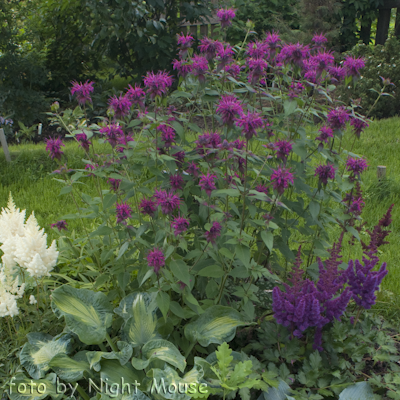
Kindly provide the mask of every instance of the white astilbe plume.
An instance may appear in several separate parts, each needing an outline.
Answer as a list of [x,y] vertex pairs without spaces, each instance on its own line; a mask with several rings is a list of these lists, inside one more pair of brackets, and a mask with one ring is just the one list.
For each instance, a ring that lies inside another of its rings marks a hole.
[[19,284],[18,276],[13,278],[14,271],[0,264],[0,317],[8,316],[13,317],[19,313],[19,310],[17,304],[17,300],[23,296],[25,288],[25,283]]
[[13,237],[17,235],[22,236],[24,235],[24,225],[26,210],[21,210],[17,209],[10,193],[9,200],[6,208],[2,208],[2,211],[0,215],[0,243],[4,243],[8,238]]

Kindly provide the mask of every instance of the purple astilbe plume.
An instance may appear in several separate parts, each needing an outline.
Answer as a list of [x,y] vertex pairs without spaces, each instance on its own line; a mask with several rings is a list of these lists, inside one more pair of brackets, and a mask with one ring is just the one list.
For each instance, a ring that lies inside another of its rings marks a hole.
[[248,114],[242,114],[241,117],[236,119],[236,125],[241,128],[243,133],[247,140],[250,140],[253,136],[257,136],[256,130],[263,127],[264,123],[263,119],[259,113],[255,112],[248,111]]
[[274,148],[276,152],[276,157],[283,160],[283,162],[286,162],[288,156],[292,150],[292,145],[289,141],[283,140],[279,140],[274,143]]
[[361,58],[357,58],[349,56],[348,55],[343,63],[343,67],[344,67],[346,71],[348,76],[357,77],[361,74],[360,73],[359,70],[365,67],[365,64],[363,59]]
[[208,70],[208,63],[206,57],[195,55],[192,59],[192,71],[193,75],[197,77],[200,83],[204,83],[205,81],[205,74]]
[[124,135],[123,131],[120,126],[115,124],[111,124],[111,125],[101,128],[99,132],[105,135],[106,137],[106,141],[114,148],[118,143],[118,139],[122,136]]
[[337,130],[342,129],[345,127],[346,123],[350,118],[348,112],[345,107],[341,106],[334,109],[331,109],[328,113],[327,117],[327,121],[329,125],[333,130]]
[[303,67],[303,63],[305,59],[307,59],[310,53],[309,47],[298,43],[296,44],[287,44],[282,47],[281,51],[277,57],[277,60],[284,63],[291,63],[299,67]]
[[207,174],[202,176],[200,179],[199,184],[202,190],[205,190],[208,196],[211,196],[212,191],[216,189],[215,182],[215,178],[216,180],[217,176],[209,173],[208,171]]
[[197,177],[199,176],[200,168],[193,162],[192,162],[188,165],[187,172],[195,177]]
[[329,139],[329,138],[333,138],[333,131],[331,127],[327,126],[322,126],[319,130],[320,133],[319,136],[317,136],[315,140],[320,141],[322,145],[322,142],[327,143],[328,143]]
[[357,118],[352,118],[350,122],[350,124],[353,128],[353,131],[355,135],[359,138],[363,130],[369,126],[368,123],[367,123],[361,119]]
[[126,97],[134,104],[138,105],[139,107],[144,108],[144,103],[145,93],[141,87],[137,84],[136,83],[134,88],[130,85],[128,85],[128,89],[126,93]]
[[224,68],[225,72],[232,76],[232,77],[236,79],[239,77],[240,73],[240,67],[237,63],[233,63],[229,65],[228,65]]
[[184,35],[182,32],[180,36],[178,33],[177,44],[180,46],[179,55],[182,59],[186,57],[187,53],[187,50],[192,46],[194,39],[190,34]]
[[320,47],[324,45],[324,44],[328,42],[327,38],[322,34],[315,34],[312,39],[316,47]]
[[177,217],[171,222],[171,226],[174,230],[174,235],[177,236],[178,236],[187,231],[189,227],[189,221],[185,218],[181,217]]
[[220,236],[222,230],[222,226],[219,222],[215,221],[214,221],[211,226],[210,230],[205,232],[206,241],[209,243],[215,244],[216,238]]
[[217,70],[218,71],[222,70],[225,66],[232,62],[232,57],[234,54],[234,52],[232,48],[229,44],[225,44],[225,46],[221,46],[217,51],[217,58],[216,58],[218,63]]
[[333,165],[329,163],[325,165],[323,164],[319,165],[315,170],[315,172],[314,176],[318,176],[320,184],[327,185],[328,181],[328,179],[334,179],[335,177],[335,169]]
[[71,95],[76,95],[76,98],[80,106],[81,105],[82,106],[86,104],[86,102],[92,102],[91,95],[90,95],[94,90],[93,86],[94,82],[87,80],[85,83],[74,81],[70,83],[73,85],[71,89]]
[[78,141],[80,146],[88,153],[91,143],[88,139],[86,134],[85,133],[82,133],[75,135],[76,140]]
[[216,112],[221,115],[223,123],[231,127],[237,115],[241,116],[244,112],[239,100],[235,96],[231,95],[222,95],[217,107]]
[[46,143],[46,151],[48,151],[50,156],[52,160],[57,159],[57,160],[61,160],[62,156],[65,152],[61,151],[61,147],[66,147],[60,138],[48,138],[50,139],[45,139]]
[[65,220],[60,220],[53,224],[51,224],[51,228],[57,228],[61,233],[61,230],[67,230],[67,224]]
[[246,54],[251,58],[263,58],[267,55],[268,51],[267,43],[256,40],[255,42],[251,42],[247,45],[247,49]]
[[289,184],[290,183],[294,184],[294,178],[292,173],[287,169],[283,167],[279,166],[277,170],[272,170],[271,179],[272,184],[274,189],[281,195],[283,194],[286,188],[288,188]]
[[113,178],[109,178],[107,182],[110,184],[110,187],[112,191],[117,192],[119,189],[120,183],[121,185],[122,180]]
[[318,73],[322,73],[323,70],[328,70],[328,68],[334,64],[334,57],[331,53],[327,52],[319,52],[319,53],[310,57],[309,61],[311,65],[315,67]]
[[359,260],[349,260],[348,268],[345,272],[352,295],[354,300],[357,305],[366,309],[370,309],[372,305],[374,305],[376,301],[376,297],[375,293],[378,289],[383,279],[387,274],[386,263],[382,263],[381,267],[379,271],[372,271],[379,261],[378,257],[372,255],[369,260],[367,257],[363,256],[362,260],[364,265],[363,266]]
[[346,169],[356,176],[360,176],[361,173],[367,169],[368,165],[366,160],[362,158],[355,158],[349,157],[347,161],[346,162]]
[[231,9],[221,9],[217,12],[217,16],[219,19],[221,24],[221,28],[224,28],[230,26],[232,23],[232,21],[235,17],[235,11],[237,10]]
[[116,205],[117,223],[120,223],[131,217],[132,213],[131,207],[126,203],[122,202],[123,203],[117,203]]
[[250,73],[249,71],[248,81],[252,84],[256,84],[260,82],[260,79],[264,77],[266,73],[266,69],[268,68],[268,64],[267,63],[264,59],[258,58],[250,58],[246,61],[249,68]]
[[161,139],[164,143],[166,148],[170,148],[175,141],[175,131],[172,127],[168,125],[162,124],[157,127],[157,128],[161,133]]
[[291,98],[299,97],[297,96],[302,93],[305,89],[302,83],[300,82],[295,82],[293,81],[290,85],[290,89],[288,95]]
[[162,96],[162,94],[166,94],[168,89],[172,84],[173,80],[171,76],[167,72],[163,71],[159,71],[155,74],[149,71],[144,79],[144,84],[147,89],[147,93],[149,94],[151,99],[153,99],[157,96]]
[[184,60],[173,60],[173,69],[176,70],[177,70],[179,76],[186,77],[192,70],[192,64]]
[[142,199],[139,205],[140,212],[143,214],[151,216],[151,217],[154,216],[155,212],[157,208],[157,205],[153,200],[144,198],[145,199]]
[[154,271],[158,276],[159,270],[160,272],[161,267],[165,266],[165,257],[163,251],[157,248],[152,249],[154,250],[149,251],[147,258],[148,265],[149,267],[154,269]]
[[125,95],[120,94],[119,98],[116,96],[111,97],[108,102],[108,103],[110,107],[114,112],[115,117],[118,118],[123,118],[129,114],[132,104],[132,103],[126,95]]
[[346,70],[343,68],[339,66],[330,66],[328,70],[329,74],[336,82],[340,82],[345,78],[346,74]]
[[183,177],[179,174],[175,174],[170,176],[169,180],[171,187],[174,191],[180,190],[183,188],[184,182]]
[[179,208],[180,204],[180,198],[176,195],[175,194],[164,191],[159,191],[155,190],[154,198],[158,201],[157,202],[159,206],[160,204],[162,213],[166,215],[171,214],[177,209]]
[[210,61],[214,58],[215,58],[217,52],[219,48],[223,47],[222,43],[216,40],[213,40],[207,37],[204,38],[200,40],[200,44],[201,43],[198,47],[201,53],[203,53],[208,61]]

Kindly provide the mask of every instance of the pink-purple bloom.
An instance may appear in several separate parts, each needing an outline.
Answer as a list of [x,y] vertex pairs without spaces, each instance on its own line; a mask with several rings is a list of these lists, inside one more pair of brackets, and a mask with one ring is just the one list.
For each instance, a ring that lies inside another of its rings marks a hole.
[[294,183],[294,178],[292,173],[287,169],[283,167],[279,166],[277,170],[272,170],[271,179],[271,180],[273,187],[280,195],[284,193],[285,189],[289,187],[289,183]]
[[137,84],[136,83],[134,88],[130,85],[128,85],[129,88],[126,93],[126,97],[133,103],[131,104],[136,104],[140,106],[140,107],[144,107],[144,103],[145,93],[141,87]]
[[364,171],[367,169],[368,165],[366,160],[362,158],[355,158],[349,157],[346,163],[346,169],[351,172],[356,176],[358,176]]
[[160,204],[162,213],[167,215],[168,214],[172,214],[175,210],[179,208],[180,204],[180,198],[176,195],[163,190],[157,191],[159,190],[155,190],[154,198],[158,201],[157,202],[159,206]]
[[243,110],[239,100],[235,96],[231,95],[222,95],[217,107],[216,112],[221,115],[222,121],[229,126],[232,126],[235,119],[237,115],[241,116],[243,114]]
[[234,63],[231,64],[226,66],[225,65],[224,71],[229,74],[236,79],[239,77],[240,71],[240,67],[238,64]]
[[128,96],[120,94],[119,98],[116,96],[111,97],[108,102],[108,103],[110,107],[114,112],[115,117],[118,118],[123,118],[129,114],[132,104],[133,103],[129,100]]
[[346,70],[343,68],[339,66],[330,66],[328,69],[329,74],[335,81],[340,82],[345,78],[346,74]]
[[343,63],[343,67],[344,67],[346,71],[348,76],[357,77],[360,75],[360,69],[364,68],[365,66],[364,60],[361,58],[352,57],[348,55]]
[[210,230],[205,232],[205,236],[208,243],[210,243],[214,244],[216,240],[216,238],[220,236],[222,230],[222,226],[219,222],[215,221],[214,221],[211,226]]
[[327,165],[323,164],[319,165],[315,170],[315,172],[314,176],[318,176],[320,184],[327,185],[328,181],[328,179],[334,179],[335,177],[335,169],[333,165],[329,163],[325,164]]
[[123,131],[120,126],[115,124],[111,124],[111,125],[101,128],[99,132],[105,135],[106,139],[113,148],[118,144],[118,139],[122,136],[124,135]]
[[157,203],[150,199],[143,198],[140,203],[139,205],[140,211],[143,214],[148,215],[152,217],[154,214],[157,208]]
[[168,89],[172,84],[173,80],[171,76],[167,72],[163,71],[160,71],[155,74],[149,71],[144,79],[144,84],[147,89],[147,92],[153,100],[157,96],[162,96],[162,94],[166,94]]
[[81,106],[86,104],[86,102],[92,102],[91,95],[90,95],[94,90],[93,86],[94,82],[88,80],[84,83],[75,81],[71,82],[73,86],[72,85],[71,91],[71,95],[76,95],[76,98],[78,102]]
[[149,251],[147,258],[148,266],[154,269],[154,271],[158,276],[159,270],[160,272],[161,267],[165,266],[165,257],[163,251],[157,248],[152,249],[154,250]]
[[235,17],[235,10],[233,9],[229,9],[225,8],[227,9],[220,9],[217,13],[217,17],[219,18],[221,25],[222,28],[230,26],[232,23],[232,21]]
[[123,180],[113,178],[109,178],[108,181],[109,184],[112,191],[117,192],[122,181]]
[[187,53],[187,50],[191,47],[194,40],[194,39],[190,34],[184,35],[182,32],[180,36],[179,34],[178,37],[177,42],[180,47],[179,54],[181,58],[185,58]]
[[202,56],[196,55],[194,55],[192,59],[192,68],[191,73],[192,71],[193,75],[198,77],[199,81],[199,82],[204,83],[205,81],[205,73],[207,72],[208,68],[208,63],[206,58]]
[[169,179],[171,187],[174,191],[180,190],[183,188],[184,182],[183,177],[179,174],[173,174],[175,175],[171,175]]
[[299,97],[297,96],[302,93],[304,90],[305,89],[301,82],[297,82],[293,81],[290,85],[290,89],[288,95],[291,98]]
[[204,53],[205,57],[208,61],[211,61],[216,55],[218,49],[224,46],[223,45],[222,43],[216,40],[213,40],[207,37],[204,38],[200,40],[200,44],[201,43],[198,47],[201,53]]
[[51,224],[51,228],[57,228],[61,233],[61,230],[67,230],[67,224],[65,220],[60,220],[53,224]]
[[188,166],[187,170],[189,174],[194,175],[192,176],[198,177],[200,170],[200,168],[193,162],[191,162]]
[[232,61],[232,57],[234,54],[234,52],[232,48],[229,44],[225,44],[225,46],[221,46],[217,51],[217,59],[218,65],[217,69],[218,71],[222,69]]
[[349,114],[344,106],[340,106],[340,107],[333,109],[331,109],[328,113],[327,117],[327,121],[330,127],[334,130],[342,129],[345,127],[346,123],[350,118]]
[[268,51],[267,43],[256,40],[255,42],[251,42],[247,45],[247,49],[246,54],[251,58],[263,58],[267,55]]
[[274,143],[274,148],[276,152],[276,158],[281,159],[285,162],[288,156],[292,150],[292,145],[289,141],[283,140],[279,140]]
[[120,223],[125,221],[125,220],[130,218],[132,214],[131,215],[132,212],[131,207],[125,202],[121,202],[123,203],[117,203],[116,205],[117,223]]
[[59,138],[49,138],[51,139],[46,139],[46,151],[48,151],[52,160],[53,159],[61,160],[61,158],[64,153],[65,152],[61,151],[61,147],[65,146],[61,139]]
[[257,136],[256,130],[262,127],[264,124],[263,120],[259,113],[247,111],[249,112],[246,114],[242,114],[241,117],[236,119],[236,125],[242,128],[242,131],[247,140],[250,140],[253,136]]
[[327,39],[323,34],[315,34],[312,39],[312,40],[315,44],[318,47],[322,46],[329,41]]
[[329,138],[333,138],[333,131],[331,127],[327,126],[322,126],[319,130],[320,134],[316,138],[317,141],[328,143],[329,139]]
[[161,133],[161,140],[165,143],[165,147],[168,148],[172,146],[172,145],[175,141],[175,130],[170,126],[165,124],[161,124],[157,128]]
[[179,76],[186,77],[192,70],[192,64],[184,60],[174,60],[173,63],[173,69],[176,70],[177,70]]
[[215,183],[215,179],[218,177],[215,175],[209,173],[209,171],[206,175],[202,175],[201,179],[200,177],[199,185],[203,191],[204,189],[209,197],[210,196],[211,196],[212,191],[216,189]]
[[279,34],[274,32],[268,32],[266,37],[265,40],[266,45],[270,52],[271,56],[273,56],[278,48],[281,46],[279,44],[281,41]]
[[350,124],[353,128],[353,131],[355,135],[359,138],[363,130],[369,126],[364,120],[357,118],[352,118],[350,122]]
[[176,236],[180,235],[188,230],[189,226],[189,221],[185,218],[181,217],[177,217],[171,222],[171,226],[174,230],[174,235]]
[[318,54],[311,56],[309,60],[310,64],[311,65],[315,68],[316,68],[317,72],[320,73],[324,70],[328,70],[328,68],[334,64],[334,57],[331,53],[327,52],[319,52]]
[[303,67],[303,61],[309,57],[310,51],[308,47],[298,43],[296,44],[287,44],[282,47],[281,51],[277,57],[278,61],[286,63],[291,63],[299,67]]
[[78,141],[80,146],[87,152],[89,151],[89,146],[90,148],[91,143],[88,139],[86,134],[85,133],[81,133],[76,135],[75,136],[76,140]]
[[258,58],[250,58],[247,60],[247,64],[249,68],[249,77],[248,79],[250,83],[255,84],[259,83],[260,79],[264,77],[266,73],[266,69],[268,68],[268,64],[264,59]]

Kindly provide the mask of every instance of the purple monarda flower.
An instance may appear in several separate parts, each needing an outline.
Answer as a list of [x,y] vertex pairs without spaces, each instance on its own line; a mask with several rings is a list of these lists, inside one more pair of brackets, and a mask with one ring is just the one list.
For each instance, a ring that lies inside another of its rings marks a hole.
[[186,77],[192,70],[192,64],[183,60],[174,60],[173,63],[173,69],[176,70],[177,70],[179,76]]
[[357,58],[349,56],[348,55],[343,63],[343,67],[344,67],[346,71],[348,76],[357,77],[361,74],[360,73],[359,70],[365,67],[365,64],[363,59],[361,58]]
[[357,305],[366,309],[369,309],[375,304],[376,298],[375,292],[378,290],[383,278],[387,275],[388,271],[386,269],[386,263],[383,263],[379,271],[372,271],[373,269],[379,261],[378,256],[373,256],[369,259],[363,256],[363,264],[358,260],[349,260],[348,269],[345,271],[350,289],[353,295],[354,300]]
[[263,58],[267,55],[268,51],[268,48],[266,43],[265,42],[261,42],[256,40],[255,42],[251,42],[247,45],[247,49],[246,54],[251,58],[255,58],[253,59],[259,58]]
[[73,86],[72,85],[71,91],[71,95],[76,95],[76,98],[78,102],[81,106],[86,104],[86,102],[92,102],[91,98],[90,93],[92,93],[94,89],[93,86],[94,82],[87,80],[86,82],[82,84],[82,82],[79,83],[75,81],[71,82]]
[[174,230],[174,235],[176,236],[180,235],[185,232],[186,232],[189,227],[189,221],[185,218],[181,217],[177,217],[171,222],[171,226]]
[[140,211],[143,214],[148,215],[152,217],[154,214],[157,208],[157,204],[152,200],[143,198],[145,199],[142,199],[139,205]]
[[86,134],[85,133],[81,133],[76,135],[75,136],[76,140],[78,141],[80,146],[87,152],[89,151],[89,146],[90,148],[91,143],[88,139]]
[[185,153],[184,151],[180,151],[173,154],[172,155],[175,159],[175,161],[178,167],[182,167],[185,157]]
[[168,148],[172,146],[172,145],[175,141],[175,131],[172,127],[168,125],[162,124],[157,127],[157,130],[161,131],[161,140],[165,143],[165,147]]
[[205,236],[208,243],[210,243],[214,244],[216,240],[216,238],[220,236],[222,228],[222,226],[219,222],[215,221],[214,221],[211,226],[210,230],[205,232]]
[[310,57],[309,61],[312,66],[316,69],[319,74],[324,70],[328,70],[329,66],[333,66],[334,61],[334,57],[331,53],[323,52],[319,52],[319,53],[315,55]]
[[322,164],[318,166],[315,170],[315,172],[314,176],[318,176],[320,184],[327,185],[328,181],[328,179],[334,179],[335,177],[335,169],[333,165],[329,163],[325,165]]
[[335,81],[340,82],[345,78],[346,74],[346,70],[343,68],[339,66],[330,66],[328,69],[329,74]]
[[328,42],[327,38],[322,34],[315,34],[312,39],[312,40],[317,47],[318,47],[325,45],[323,44]]
[[289,184],[290,183],[294,184],[294,178],[292,173],[287,169],[283,167],[279,166],[277,170],[272,170],[273,172],[271,176],[271,181],[274,189],[281,195],[283,194],[286,188],[288,188]]
[[116,208],[117,219],[117,223],[120,223],[131,217],[131,215],[132,211],[130,206],[126,203],[122,202],[123,203],[117,203]]
[[145,93],[141,87],[140,86],[140,85],[135,84],[135,85],[134,89],[131,85],[128,85],[128,89],[126,93],[126,97],[133,103],[131,104],[136,104],[140,106],[140,107],[144,107],[144,101]]
[[350,117],[345,107],[342,106],[335,109],[332,109],[328,112],[327,121],[329,125],[333,130],[337,130],[342,129],[345,127],[346,123],[350,118]]
[[228,65],[224,68],[225,72],[229,74],[236,79],[239,77],[240,71],[240,67],[238,64],[234,63],[233,63],[229,65]]
[[243,110],[239,100],[235,96],[231,95],[223,95],[220,100],[217,107],[216,112],[221,115],[223,123],[229,126],[232,126],[235,118],[238,114],[240,117],[243,113]]
[[253,112],[248,111],[248,113],[243,115],[239,118],[236,119],[236,125],[242,128],[242,132],[248,141],[254,136],[258,136],[256,130],[263,127],[264,123],[259,113]]
[[292,150],[292,145],[289,141],[283,140],[279,140],[274,143],[274,148],[276,152],[276,158],[281,159],[285,162],[286,162],[288,156]]
[[192,176],[198,177],[200,169],[199,168],[194,162],[191,162],[188,166],[187,170],[189,174],[194,175]]
[[122,181],[123,180],[113,178],[109,178],[107,182],[110,184],[110,187],[112,191],[117,192]]
[[67,224],[65,220],[60,220],[53,224],[51,224],[51,228],[56,228],[60,231],[63,230],[67,230]]
[[211,196],[212,191],[216,189],[215,183],[215,179],[218,177],[215,175],[209,173],[209,171],[206,175],[202,175],[201,179],[200,177],[199,185],[203,191],[204,189],[209,197],[210,196]]
[[179,174],[175,174],[170,176],[169,180],[171,187],[174,191],[180,190],[183,188],[184,182],[184,181],[181,175]]
[[219,18],[221,25],[222,29],[223,28],[230,26],[232,23],[232,21],[235,17],[235,10],[233,9],[220,9],[217,13],[217,17]]
[[113,148],[118,144],[118,139],[122,136],[124,135],[123,131],[120,127],[120,126],[115,124],[111,124],[111,125],[101,128],[99,132],[106,135],[106,139]]
[[353,131],[355,135],[359,138],[363,130],[369,126],[368,123],[367,123],[361,119],[357,118],[352,118],[350,122],[350,124],[353,128]]
[[129,114],[132,104],[128,97],[128,96],[120,94],[119,98],[116,96],[111,97],[108,102],[108,103],[110,107],[114,112],[115,117],[118,118],[123,118]]
[[346,163],[346,169],[351,172],[356,176],[358,176],[364,171],[367,169],[368,165],[366,160],[362,158],[355,158],[349,157]]
[[320,134],[316,138],[317,141],[328,143],[329,139],[329,138],[333,138],[333,129],[328,126],[322,126],[319,130]]
[[172,84],[173,80],[171,76],[167,72],[163,71],[160,71],[155,74],[149,71],[144,79],[144,84],[147,89],[147,93],[149,94],[151,99],[153,99],[157,96],[162,96],[162,94],[166,94],[168,89]]
[[175,210],[179,208],[180,202],[180,198],[172,193],[170,193],[166,191],[160,190],[161,191],[156,190],[154,196],[154,197],[157,201],[157,202],[159,206],[160,204],[162,213],[168,215],[168,214],[172,214]]
[[196,55],[192,57],[192,71],[193,75],[198,77],[199,81],[199,82],[204,83],[205,81],[205,73],[207,72],[208,68],[208,63],[206,58],[202,56]]
[[147,258],[148,266],[154,269],[154,271],[158,276],[159,270],[160,272],[161,267],[165,266],[165,258],[164,254],[161,249],[155,248],[152,250],[148,252]]
[[280,53],[277,57],[278,61],[286,63],[291,63],[299,67],[303,67],[303,61],[308,58],[310,51],[308,47],[298,43],[296,44],[288,44],[283,47]]
[[213,40],[207,37],[204,38],[200,40],[200,44],[201,43],[198,47],[201,53],[204,53],[205,57],[208,61],[211,61],[216,55],[218,49],[224,46],[223,45],[222,43],[216,40]]
[[274,32],[268,32],[266,36],[265,41],[266,45],[270,52],[270,55],[273,57],[276,51],[280,46],[279,44],[281,41],[279,34],[278,34]]
[[305,88],[301,82],[295,82],[293,81],[290,85],[290,89],[288,95],[290,98],[294,98],[296,97],[303,92]]
[[52,160],[53,159],[61,160],[62,155],[64,154],[62,150],[61,152],[61,147],[65,146],[61,139],[59,138],[49,138],[51,139],[46,139],[46,151],[48,151]]
[[177,41],[178,45],[180,45],[179,55],[182,59],[186,57],[187,53],[187,50],[191,47],[194,40],[194,38],[189,34],[188,34],[185,36],[182,32],[180,36],[179,34],[178,37]]
[[226,46],[221,46],[217,51],[217,60],[218,64],[217,71],[219,71],[222,69],[232,61],[232,57],[234,54],[234,52],[232,48],[229,44],[224,45]]
[[259,58],[251,58],[247,60],[247,64],[249,68],[249,74],[248,81],[253,84],[255,84],[259,83],[261,78],[265,76],[268,66],[267,62],[263,59]]

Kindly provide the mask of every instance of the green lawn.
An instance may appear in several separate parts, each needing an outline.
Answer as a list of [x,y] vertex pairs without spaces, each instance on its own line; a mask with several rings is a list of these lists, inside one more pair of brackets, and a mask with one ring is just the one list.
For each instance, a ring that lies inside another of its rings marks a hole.
[[[371,123],[369,128],[363,133],[360,140],[355,143],[353,152],[365,156],[369,163],[370,167],[364,175],[364,189],[366,204],[363,215],[364,220],[368,221],[368,227],[373,227],[383,215],[391,204],[395,203],[391,228],[392,232],[389,237],[390,244],[383,246],[380,251],[381,262],[387,262],[389,273],[382,284],[383,292],[380,298],[387,300],[391,292],[400,298],[400,192],[400,118],[392,118]],[[76,207],[71,201],[69,196],[59,196],[60,189],[63,185],[53,179],[54,175],[48,173],[57,168],[57,162],[49,160],[43,143],[35,145],[31,144],[15,146],[10,146],[11,155],[13,160],[11,164],[6,164],[2,150],[0,150],[0,207],[6,206],[9,192],[11,192],[18,207],[27,209],[28,215],[34,210],[39,223],[45,229],[50,239],[57,238],[59,233],[50,229],[50,224],[59,220],[61,216],[76,211]],[[69,168],[82,168],[82,160],[84,153],[73,141],[66,144],[65,150]],[[387,169],[387,180],[378,183],[377,176],[377,165],[385,165]],[[344,262],[351,253],[351,258],[362,256],[360,249],[351,249],[345,244],[344,249]],[[70,229],[80,228],[80,222],[76,220],[68,220]],[[95,190],[92,182],[88,179],[88,186],[86,190],[94,196]],[[351,147],[352,137],[348,134],[349,141],[345,144],[345,148]],[[400,316],[400,299],[392,304],[397,304]]]

